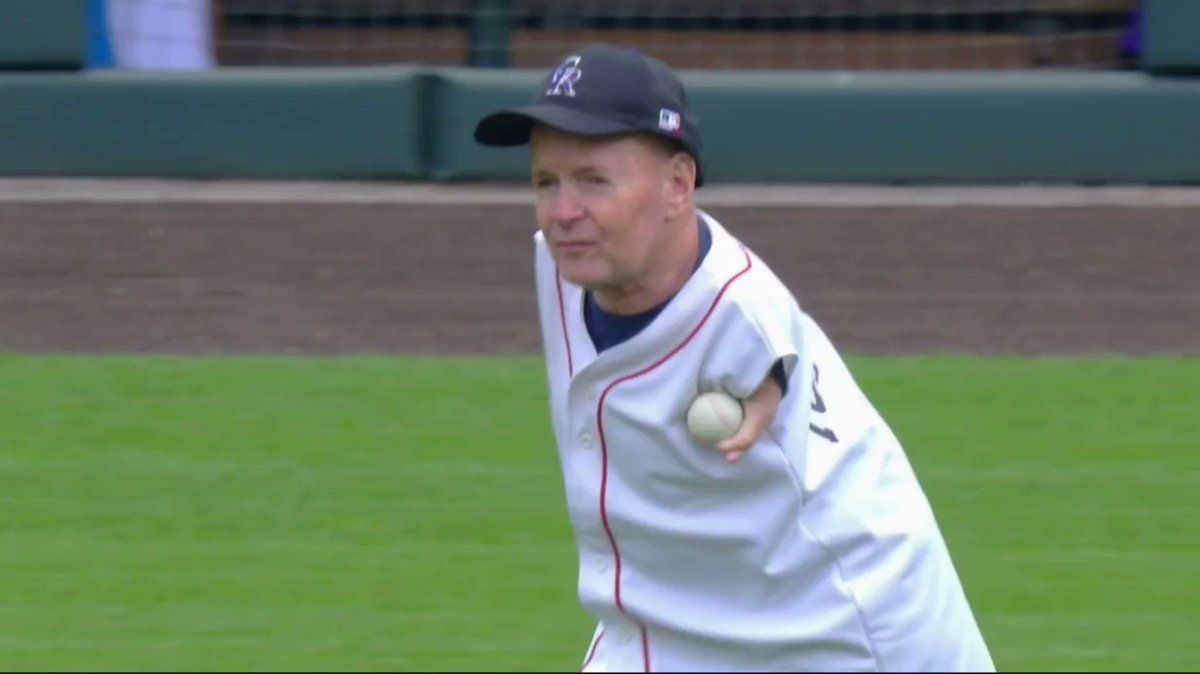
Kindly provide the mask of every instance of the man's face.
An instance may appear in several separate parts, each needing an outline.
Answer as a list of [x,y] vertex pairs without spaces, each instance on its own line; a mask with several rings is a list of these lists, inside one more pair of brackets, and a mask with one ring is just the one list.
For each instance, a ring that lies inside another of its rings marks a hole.
[[592,138],[570,135],[538,124],[531,137],[533,183],[536,190],[536,218],[564,279],[591,290],[635,288],[656,260],[667,240],[666,223],[670,198],[670,152],[642,136]]

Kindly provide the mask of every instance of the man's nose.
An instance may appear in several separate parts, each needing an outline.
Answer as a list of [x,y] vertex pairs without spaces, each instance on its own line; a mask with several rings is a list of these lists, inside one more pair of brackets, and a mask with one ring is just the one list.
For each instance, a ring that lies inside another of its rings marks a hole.
[[559,189],[553,199],[551,210],[551,217],[554,222],[561,225],[568,225],[577,221],[582,218],[584,214],[583,210],[578,201],[569,189]]

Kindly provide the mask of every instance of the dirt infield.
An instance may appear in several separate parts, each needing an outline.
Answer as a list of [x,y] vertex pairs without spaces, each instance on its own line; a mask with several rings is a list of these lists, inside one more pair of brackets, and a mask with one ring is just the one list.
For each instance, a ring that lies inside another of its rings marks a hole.
[[[531,211],[525,206],[182,204],[8,204],[0,205],[0,351],[41,352],[268,353],[537,353],[539,342],[532,292]],[[714,207],[711,211],[766,260],[846,352],[878,354],[949,352],[992,354],[1200,354],[1200,208],[1062,208],[908,207],[904,208]]]

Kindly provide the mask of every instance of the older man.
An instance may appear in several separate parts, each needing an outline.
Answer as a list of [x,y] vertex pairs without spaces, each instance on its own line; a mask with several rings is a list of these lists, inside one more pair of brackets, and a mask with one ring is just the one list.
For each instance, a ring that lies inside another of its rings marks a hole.
[[[580,602],[600,623],[583,662],[585,671],[992,670],[993,666],[930,507],[894,434],[860,391],[834,347],[764,262],[694,203],[694,190],[704,181],[700,135],[680,81],[665,65],[634,50],[595,44],[567,56],[546,78],[532,106],[493,113],[479,122],[474,136],[484,145],[531,145],[538,232],[535,236],[536,277],[552,419],[578,551]],[[685,421],[687,408],[700,392],[724,391],[743,401],[744,419],[734,436],[711,448],[690,437]]]

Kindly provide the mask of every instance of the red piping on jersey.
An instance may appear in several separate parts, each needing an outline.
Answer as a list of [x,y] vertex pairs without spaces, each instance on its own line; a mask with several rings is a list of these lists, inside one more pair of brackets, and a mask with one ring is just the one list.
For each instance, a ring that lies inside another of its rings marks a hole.
[[[602,455],[602,471],[600,491],[600,512],[603,528],[610,544],[615,559],[614,586],[614,597],[617,608],[639,627],[641,635],[644,668],[645,672],[651,672],[651,664],[647,630],[644,624],[625,609],[621,597],[621,559],[618,546],[610,526],[607,513],[607,488],[608,466],[607,444],[603,426],[603,405],[606,398],[616,386],[642,376],[658,368],[672,358],[690,343],[711,316],[720,300],[731,285],[751,269],[752,261],[747,250],[743,247],[743,253],[746,258],[746,266],[740,271],[726,281],[697,325],[677,346],[659,360],[644,369],[617,379],[605,388],[598,400],[596,420]],[[565,335],[565,314],[562,314]],[[560,313],[562,307],[560,294]]]
[[562,328],[562,332],[566,350],[569,377],[573,377],[573,362],[571,346],[567,330],[562,289],[562,279],[561,274],[556,270],[556,290],[558,306],[560,313],[560,320]]
[[599,645],[605,634],[604,630],[601,630],[592,645],[580,670],[586,670],[593,658]]

